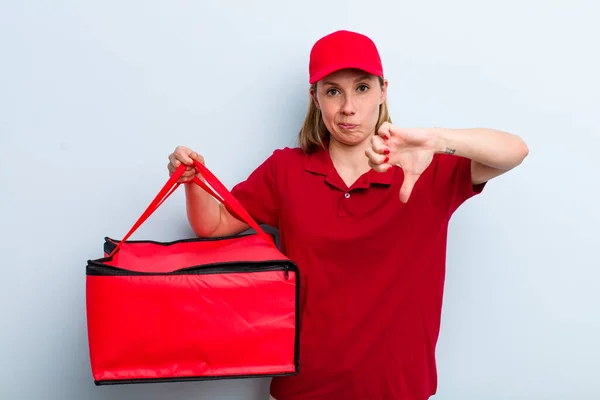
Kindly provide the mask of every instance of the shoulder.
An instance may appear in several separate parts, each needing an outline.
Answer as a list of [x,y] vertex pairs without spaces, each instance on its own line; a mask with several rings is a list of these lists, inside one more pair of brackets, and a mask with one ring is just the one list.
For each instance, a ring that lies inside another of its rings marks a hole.
[[255,176],[263,176],[267,175],[272,179],[284,179],[288,172],[294,169],[299,165],[303,165],[306,155],[302,149],[298,148],[285,147],[276,149],[265,159],[256,168],[251,174]]
[[301,148],[297,147],[285,147],[274,150],[272,157],[276,158],[279,160],[301,160],[305,158],[307,154]]
[[274,150],[272,154],[269,158],[272,164],[278,167],[300,165],[304,164],[307,159],[308,154],[300,148],[296,147],[285,147]]

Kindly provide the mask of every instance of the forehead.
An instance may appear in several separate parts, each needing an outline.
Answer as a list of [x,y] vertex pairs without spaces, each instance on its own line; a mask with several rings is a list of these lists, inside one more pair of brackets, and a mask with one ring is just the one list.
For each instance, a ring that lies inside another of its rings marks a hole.
[[378,78],[373,75],[361,70],[357,69],[344,69],[335,72],[327,76],[320,81],[324,84],[339,83],[349,82],[353,82],[361,80],[375,80]]

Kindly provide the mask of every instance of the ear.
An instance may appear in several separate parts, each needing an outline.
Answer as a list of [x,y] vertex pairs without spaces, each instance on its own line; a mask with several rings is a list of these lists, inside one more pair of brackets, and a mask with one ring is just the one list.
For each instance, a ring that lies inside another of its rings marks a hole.
[[380,100],[380,104],[383,104],[385,101],[387,97],[388,81],[389,80],[384,80],[383,84],[381,87],[381,93]]
[[320,109],[320,107],[316,94],[316,85],[313,87],[312,85],[309,91],[311,97],[317,109]]

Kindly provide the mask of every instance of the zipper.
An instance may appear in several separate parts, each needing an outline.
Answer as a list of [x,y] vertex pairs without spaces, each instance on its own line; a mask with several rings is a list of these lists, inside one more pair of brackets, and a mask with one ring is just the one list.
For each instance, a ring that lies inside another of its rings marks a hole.
[[[200,242],[206,242],[219,241],[243,238],[244,237],[257,235],[257,233],[245,233],[243,234],[213,237],[204,237],[181,239],[168,242],[164,242],[149,240],[127,240],[127,244],[152,244],[166,247],[183,243]],[[113,239],[109,237],[104,237],[105,241],[103,246],[103,250],[106,254],[110,254],[121,241],[122,240]],[[279,248],[275,235],[271,233],[265,232],[273,238],[273,242],[279,250]]]
[[211,265],[205,265],[188,267],[168,272],[147,272],[133,271],[90,261],[86,270],[86,275],[105,276],[154,276],[177,275],[190,275],[211,274],[234,273],[264,272],[279,271],[285,271],[285,280],[289,280],[289,272],[290,266],[285,262],[274,262],[270,264],[260,263],[226,263]]
[[[183,243],[198,242],[207,242],[227,240],[239,238],[256,235],[256,233],[245,233],[243,234],[234,235],[211,237],[204,237],[181,239],[173,241],[165,242],[156,241],[150,240],[127,240],[127,244],[153,244],[163,246],[169,246]],[[105,237],[105,249],[108,247],[111,252],[121,241],[120,239],[114,239],[109,237]],[[271,236],[275,239],[274,235],[270,233],[266,233]]]

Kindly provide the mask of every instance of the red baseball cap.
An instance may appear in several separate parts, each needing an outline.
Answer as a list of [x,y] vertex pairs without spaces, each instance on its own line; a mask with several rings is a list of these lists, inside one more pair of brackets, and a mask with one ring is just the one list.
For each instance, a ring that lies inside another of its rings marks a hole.
[[340,30],[327,35],[318,40],[314,45],[310,53],[309,72],[309,83],[314,84],[326,76],[334,72],[342,69],[351,68],[359,69],[379,77],[383,77],[383,69],[379,53],[373,41],[365,35],[358,33],[345,30]]

